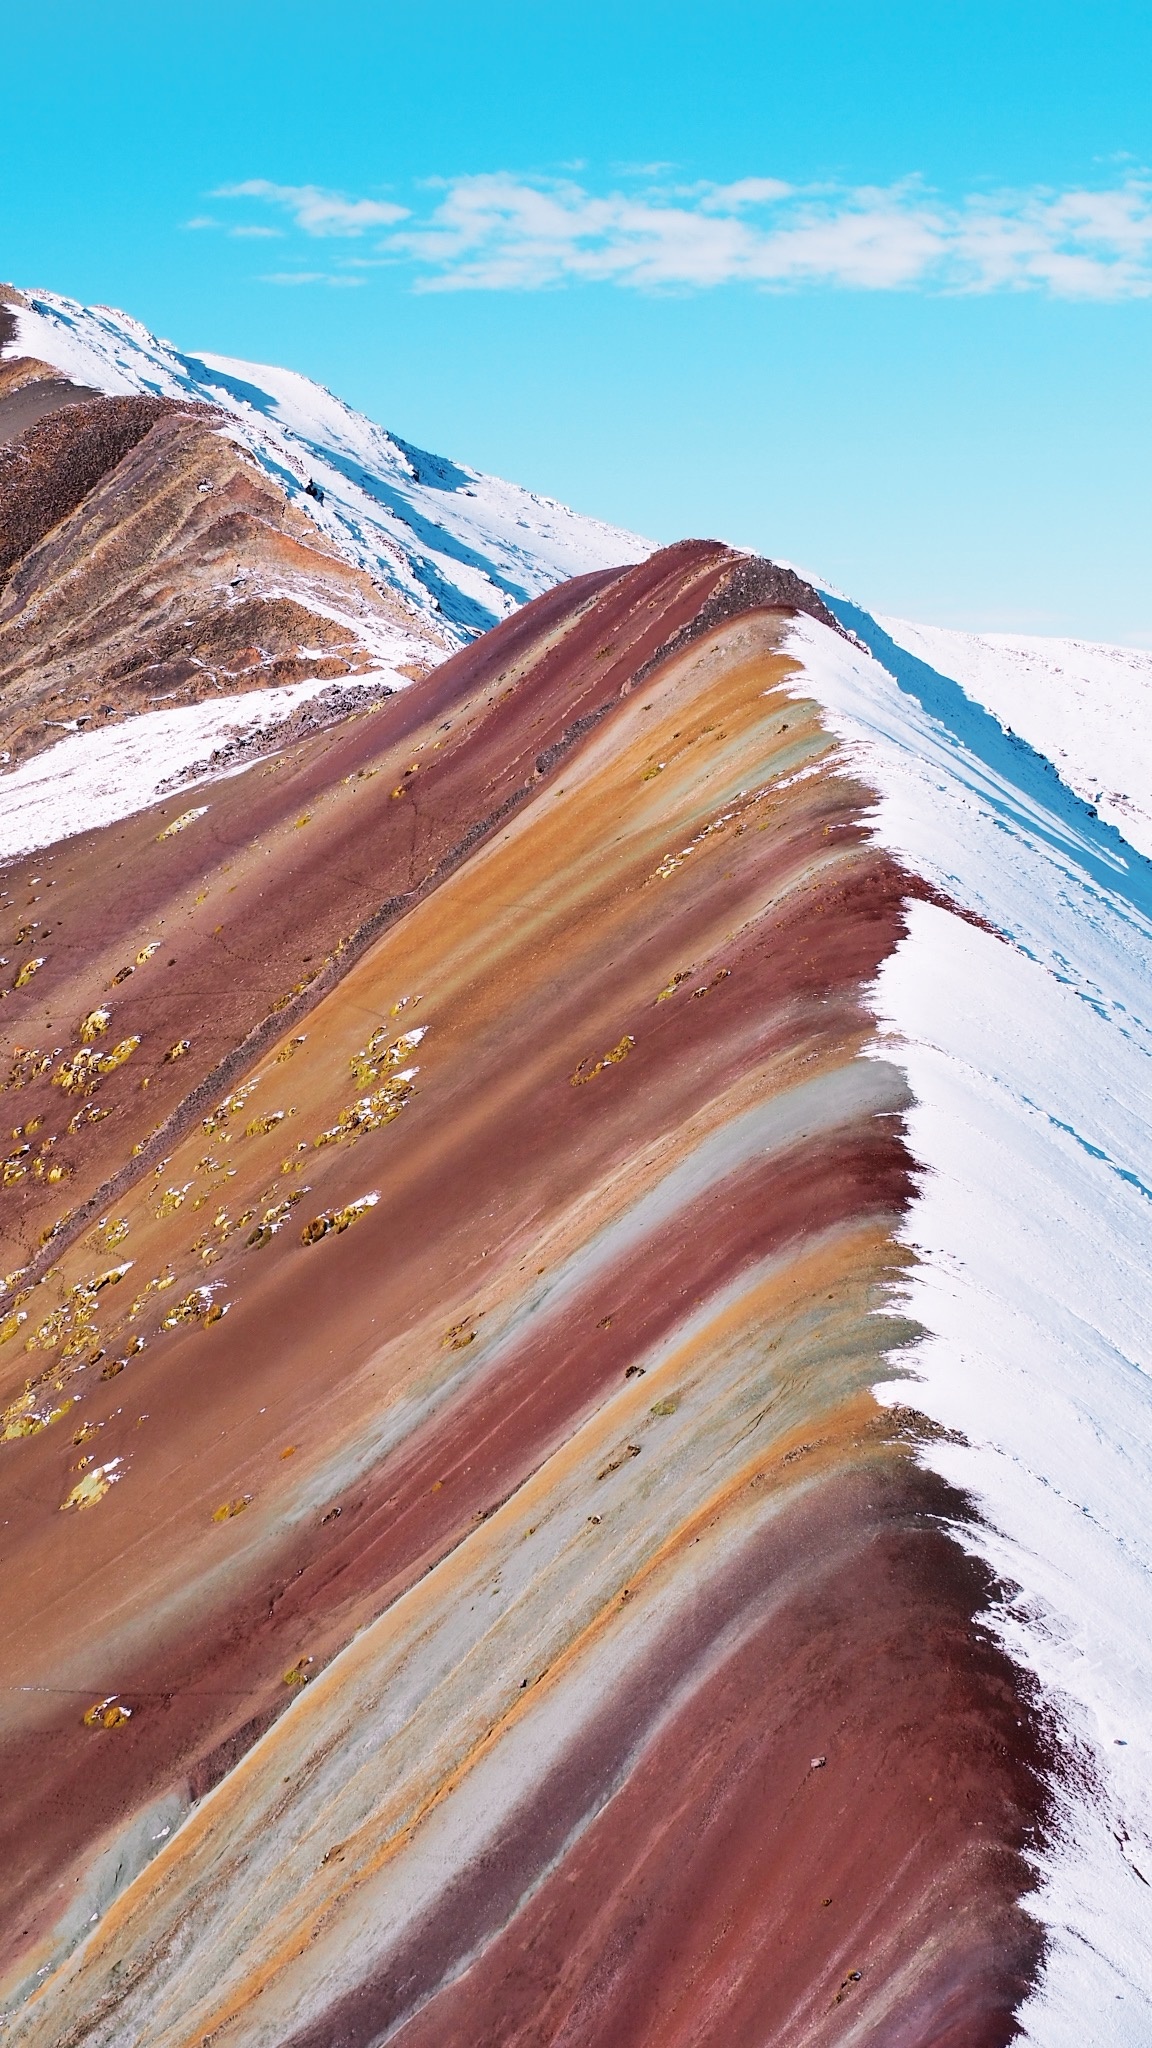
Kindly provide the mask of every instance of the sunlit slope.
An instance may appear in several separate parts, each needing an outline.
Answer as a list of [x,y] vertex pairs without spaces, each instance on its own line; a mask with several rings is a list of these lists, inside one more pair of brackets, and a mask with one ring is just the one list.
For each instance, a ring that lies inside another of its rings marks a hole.
[[[415,637],[444,636],[458,646],[562,579],[646,556],[651,544],[606,522],[574,512],[556,500],[411,445],[295,371],[180,350],[116,308],[87,306],[54,293],[0,288],[0,345],[8,307],[12,336],[5,354],[22,358],[39,376],[114,395],[140,395],[217,409],[226,431],[288,500],[354,566],[414,613]],[[4,365],[0,365],[0,433],[3,437]],[[27,385],[10,402],[26,404]]]
[[[100,748],[125,721],[183,711],[195,721],[221,701],[277,685],[317,692],[335,679],[371,675],[396,687],[444,658],[457,642],[423,624],[413,607],[350,563],[228,435],[224,416],[205,407],[144,398],[98,398],[57,409],[0,452],[0,758],[6,842],[28,762],[70,732]],[[69,816],[67,802],[60,803],[57,837],[89,820]]]
[[968,1510],[913,1454],[930,1425],[873,1397],[916,1334],[899,1307],[912,1259],[901,1227],[915,1188],[905,1077],[878,1045],[867,990],[906,932],[910,901],[944,898],[886,853],[867,823],[873,796],[832,735],[787,639],[794,604],[828,615],[794,580],[710,544],[685,544],[633,569],[564,586],[387,703],[269,763],[12,870],[12,919],[39,919],[35,970],[4,1002],[23,1049],[11,1072],[10,1265],[0,1477],[8,1533],[4,1849],[7,2039],[40,2044],[647,2042],[946,2044],[1005,2043],[1041,1952],[1024,1900],[1045,1799],[1030,1694],[980,1619],[994,1587],[948,1531]]
[[967,633],[892,619],[878,621],[900,648],[955,680],[1002,723],[1054,763],[1064,781],[1145,856],[1152,856],[1152,651],[1148,649],[1037,636]]

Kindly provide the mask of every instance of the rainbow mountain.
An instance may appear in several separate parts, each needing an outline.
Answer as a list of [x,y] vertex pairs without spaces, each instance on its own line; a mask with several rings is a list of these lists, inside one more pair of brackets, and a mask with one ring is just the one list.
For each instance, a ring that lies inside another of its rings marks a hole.
[[1152,1833],[1148,1056],[1152,1047],[1152,658],[1140,651],[943,632],[875,616],[812,576],[709,539],[654,547],[407,445],[293,374],[181,353],[108,310],[6,289],[0,377],[0,1092],[3,1096],[0,1490],[5,1580],[0,2037],[23,2048],[376,2048],[690,2048],[956,2048],[1146,2042]]

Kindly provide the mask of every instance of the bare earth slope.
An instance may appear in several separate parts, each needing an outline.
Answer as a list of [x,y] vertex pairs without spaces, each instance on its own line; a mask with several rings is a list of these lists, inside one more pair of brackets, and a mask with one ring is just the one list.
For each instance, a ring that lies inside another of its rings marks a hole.
[[1048,1801],[1033,1693],[989,1628],[995,1580],[955,1539],[970,1510],[914,1456],[931,1425],[872,1394],[916,1332],[899,1306],[912,1258],[901,1227],[916,1188],[903,1075],[879,1048],[866,990],[907,929],[910,904],[947,901],[885,852],[866,823],[873,795],[843,754],[787,645],[798,605],[836,646],[823,603],[795,579],[711,543],[685,543],[633,568],[587,576],[544,596],[407,691],[232,778],[10,868],[7,951],[21,966],[3,1006],[11,1144],[0,1483],[6,1542],[3,1912],[6,2040],[26,2043],[497,2044],[875,2044],[875,2048],[987,2048],[1010,2040],[1043,1943],[1027,1904]]
[[[374,589],[219,430],[220,422],[202,408],[183,409],[160,399],[97,399],[54,412],[0,453],[0,561],[9,573],[0,589],[0,737],[15,760],[52,741],[69,720],[99,724],[164,703],[176,705],[271,684],[363,673],[419,652],[416,619],[397,597]],[[446,645],[425,635],[424,662],[444,656]]]
[[[124,718],[203,707],[270,687],[297,693],[277,700],[277,716],[338,678],[371,676],[380,687],[400,687],[524,602],[570,575],[644,557],[648,544],[556,503],[408,446],[295,373],[182,354],[121,313],[0,285],[0,767],[9,777],[68,732],[92,734]],[[197,724],[214,746],[227,730],[209,716]],[[240,729],[254,721],[247,705],[238,713]]]

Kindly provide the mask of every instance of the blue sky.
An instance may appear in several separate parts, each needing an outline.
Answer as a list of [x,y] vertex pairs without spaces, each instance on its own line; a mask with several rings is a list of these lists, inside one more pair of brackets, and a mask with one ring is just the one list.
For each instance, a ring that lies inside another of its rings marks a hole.
[[504,4],[298,4],[298,0],[106,5],[47,0],[5,24],[0,100],[0,276],[123,307],[176,342],[303,368],[410,439],[505,475],[662,540],[711,532],[811,566],[873,607],[944,623],[1152,642],[1152,92],[1152,9],[1145,4],[931,4],[729,4]]

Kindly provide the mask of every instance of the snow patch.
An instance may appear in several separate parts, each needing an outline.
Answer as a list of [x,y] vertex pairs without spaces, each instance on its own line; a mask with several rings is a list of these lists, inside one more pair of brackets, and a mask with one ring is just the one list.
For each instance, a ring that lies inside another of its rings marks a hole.
[[[1044,1854],[1033,1909],[1050,1933],[1044,1976],[1020,2017],[1036,2048],[1078,2048],[1082,2041],[1140,2048],[1152,2037],[1152,2002],[1146,1966],[1152,1886],[1152,1582],[1152,1276],[1147,1253],[1152,1217],[1152,868],[1049,773],[990,733],[981,713],[914,674],[900,682],[871,655],[808,618],[797,619],[787,641],[853,764],[879,793],[875,827],[883,841],[996,928],[988,933],[931,904],[912,904],[909,935],[882,970],[874,997],[888,1056],[904,1063],[916,1098],[908,1120],[913,1151],[928,1169],[906,1229],[920,1259],[909,1280],[909,1308],[928,1334],[902,1361],[920,1376],[911,1399],[966,1444],[935,1443],[924,1455],[977,1502],[984,1524],[961,1532],[1019,1592],[998,1619],[1007,1649],[1034,1672],[1087,1772],[1058,1791],[1063,1838]],[[894,1402],[911,1397],[906,1379],[887,1390]],[[863,638],[877,623],[853,612]]]
[[[121,724],[69,736],[0,777],[0,861],[8,861],[95,828],[115,823],[158,802],[173,778],[203,759],[230,736],[281,721],[301,704],[333,687],[329,679],[310,681],[243,693],[166,711],[145,712]],[[407,687],[408,679],[389,669],[338,679],[341,691],[385,684],[394,690]],[[252,764],[245,758],[233,772],[240,772]]]

